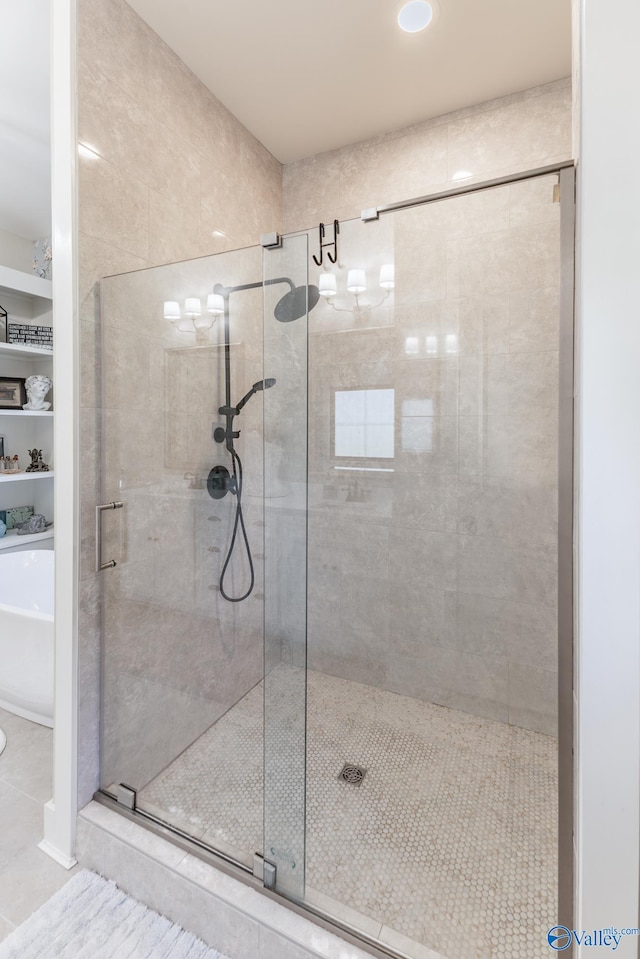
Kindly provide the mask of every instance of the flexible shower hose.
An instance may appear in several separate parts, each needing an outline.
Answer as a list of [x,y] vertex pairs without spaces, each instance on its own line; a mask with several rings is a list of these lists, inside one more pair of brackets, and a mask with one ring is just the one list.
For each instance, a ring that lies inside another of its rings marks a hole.
[[[254,587],[255,578],[253,561],[242,509],[242,502],[243,472],[241,460],[235,450],[231,450],[233,476],[237,500],[234,524],[230,546],[221,573],[219,587],[220,592],[224,599],[233,603],[241,602],[250,595]],[[224,587],[225,576],[234,552],[239,527],[240,528],[245,545],[250,571],[250,584],[248,589],[241,597],[233,597],[227,594]]]

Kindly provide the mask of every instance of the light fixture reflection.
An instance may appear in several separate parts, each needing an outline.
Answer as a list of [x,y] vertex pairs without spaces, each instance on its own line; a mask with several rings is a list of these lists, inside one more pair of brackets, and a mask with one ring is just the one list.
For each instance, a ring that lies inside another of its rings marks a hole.
[[224,300],[221,294],[212,294],[214,293],[208,295],[207,300],[207,312],[214,316],[224,315]]
[[394,264],[385,264],[380,267],[379,281],[379,285],[381,288],[390,290],[395,288],[395,273]]
[[359,268],[352,268],[347,271],[347,291],[353,295],[355,302],[354,307],[344,307],[336,306],[332,300],[339,295],[337,274],[327,272],[320,273],[318,283],[319,293],[334,310],[351,313],[358,318],[383,304],[395,286],[395,272],[393,263],[386,263],[379,268],[378,286],[385,291],[382,300],[374,304],[361,303],[359,298],[362,294],[368,292],[366,270]]
[[335,274],[327,273],[321,273],[319,279],[319,292],[321,296],[326,297],[336,296],[337,292],[337,279]]
[[[197,342],[202,342],[206,340],[205,333],[213,327],[216,317],[224,313],[224,301],[222,296],[218,294],[208,294],[206,304],[206,311],[203,312],[201,299],[197,297],[186,297],[183,312],[178,301],[164,301],[163,318],[170,320],[177,331],[185,333],[195,333]],[[186,325],[182,325],[183,316],[189,321]]]
[[366,278],[365,271],[361,269],[352,269],[348,271],[347,287],[348,291],[354,294],[358,294],[366,291]]

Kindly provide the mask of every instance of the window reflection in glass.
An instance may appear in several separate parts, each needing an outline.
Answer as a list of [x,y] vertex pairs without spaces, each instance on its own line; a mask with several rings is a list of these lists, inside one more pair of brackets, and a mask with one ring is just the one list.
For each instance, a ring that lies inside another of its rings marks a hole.
[[341,390],[335,392],[335,457],[394,458],[394,427],[395,391],[392,389]]

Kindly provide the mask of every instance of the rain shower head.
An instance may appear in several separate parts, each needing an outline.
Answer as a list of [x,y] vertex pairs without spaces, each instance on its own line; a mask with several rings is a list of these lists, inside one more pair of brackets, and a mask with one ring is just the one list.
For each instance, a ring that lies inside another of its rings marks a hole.
[[243,291],[251,290],[283,283],[289,284],[290,289],[277,303],[274,310],[274,317],[281,322],[289,322],[297,320],[304,316],[316,306],[320,298],[319,289],[316,285],[295,286],[291,278],[282,276],[226,288],[220,284],[215,284],[213,292],[223,296],[227,302],[225,310],[226,323],[228,324],[228,299],[231,294]]
[[292,287],[278,302],[274,310],[274,317],[281,322],[290,322],[299,319],[316,306],[320,297],[318,286],[313,285],[305,286]]

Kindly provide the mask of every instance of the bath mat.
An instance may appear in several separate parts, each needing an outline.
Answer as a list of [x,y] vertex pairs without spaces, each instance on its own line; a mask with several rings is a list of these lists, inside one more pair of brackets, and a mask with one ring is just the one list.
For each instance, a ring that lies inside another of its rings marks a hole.
[[123,956],[129,959],[225,959],[221,954],[175,924],[120,891],[115,884],[88,870],[82,870],[0,944],[0,959],[111,959],[115,956]]
[[5,747],[7,742],[5,733],[0,728],[0,754],[2,753]]

